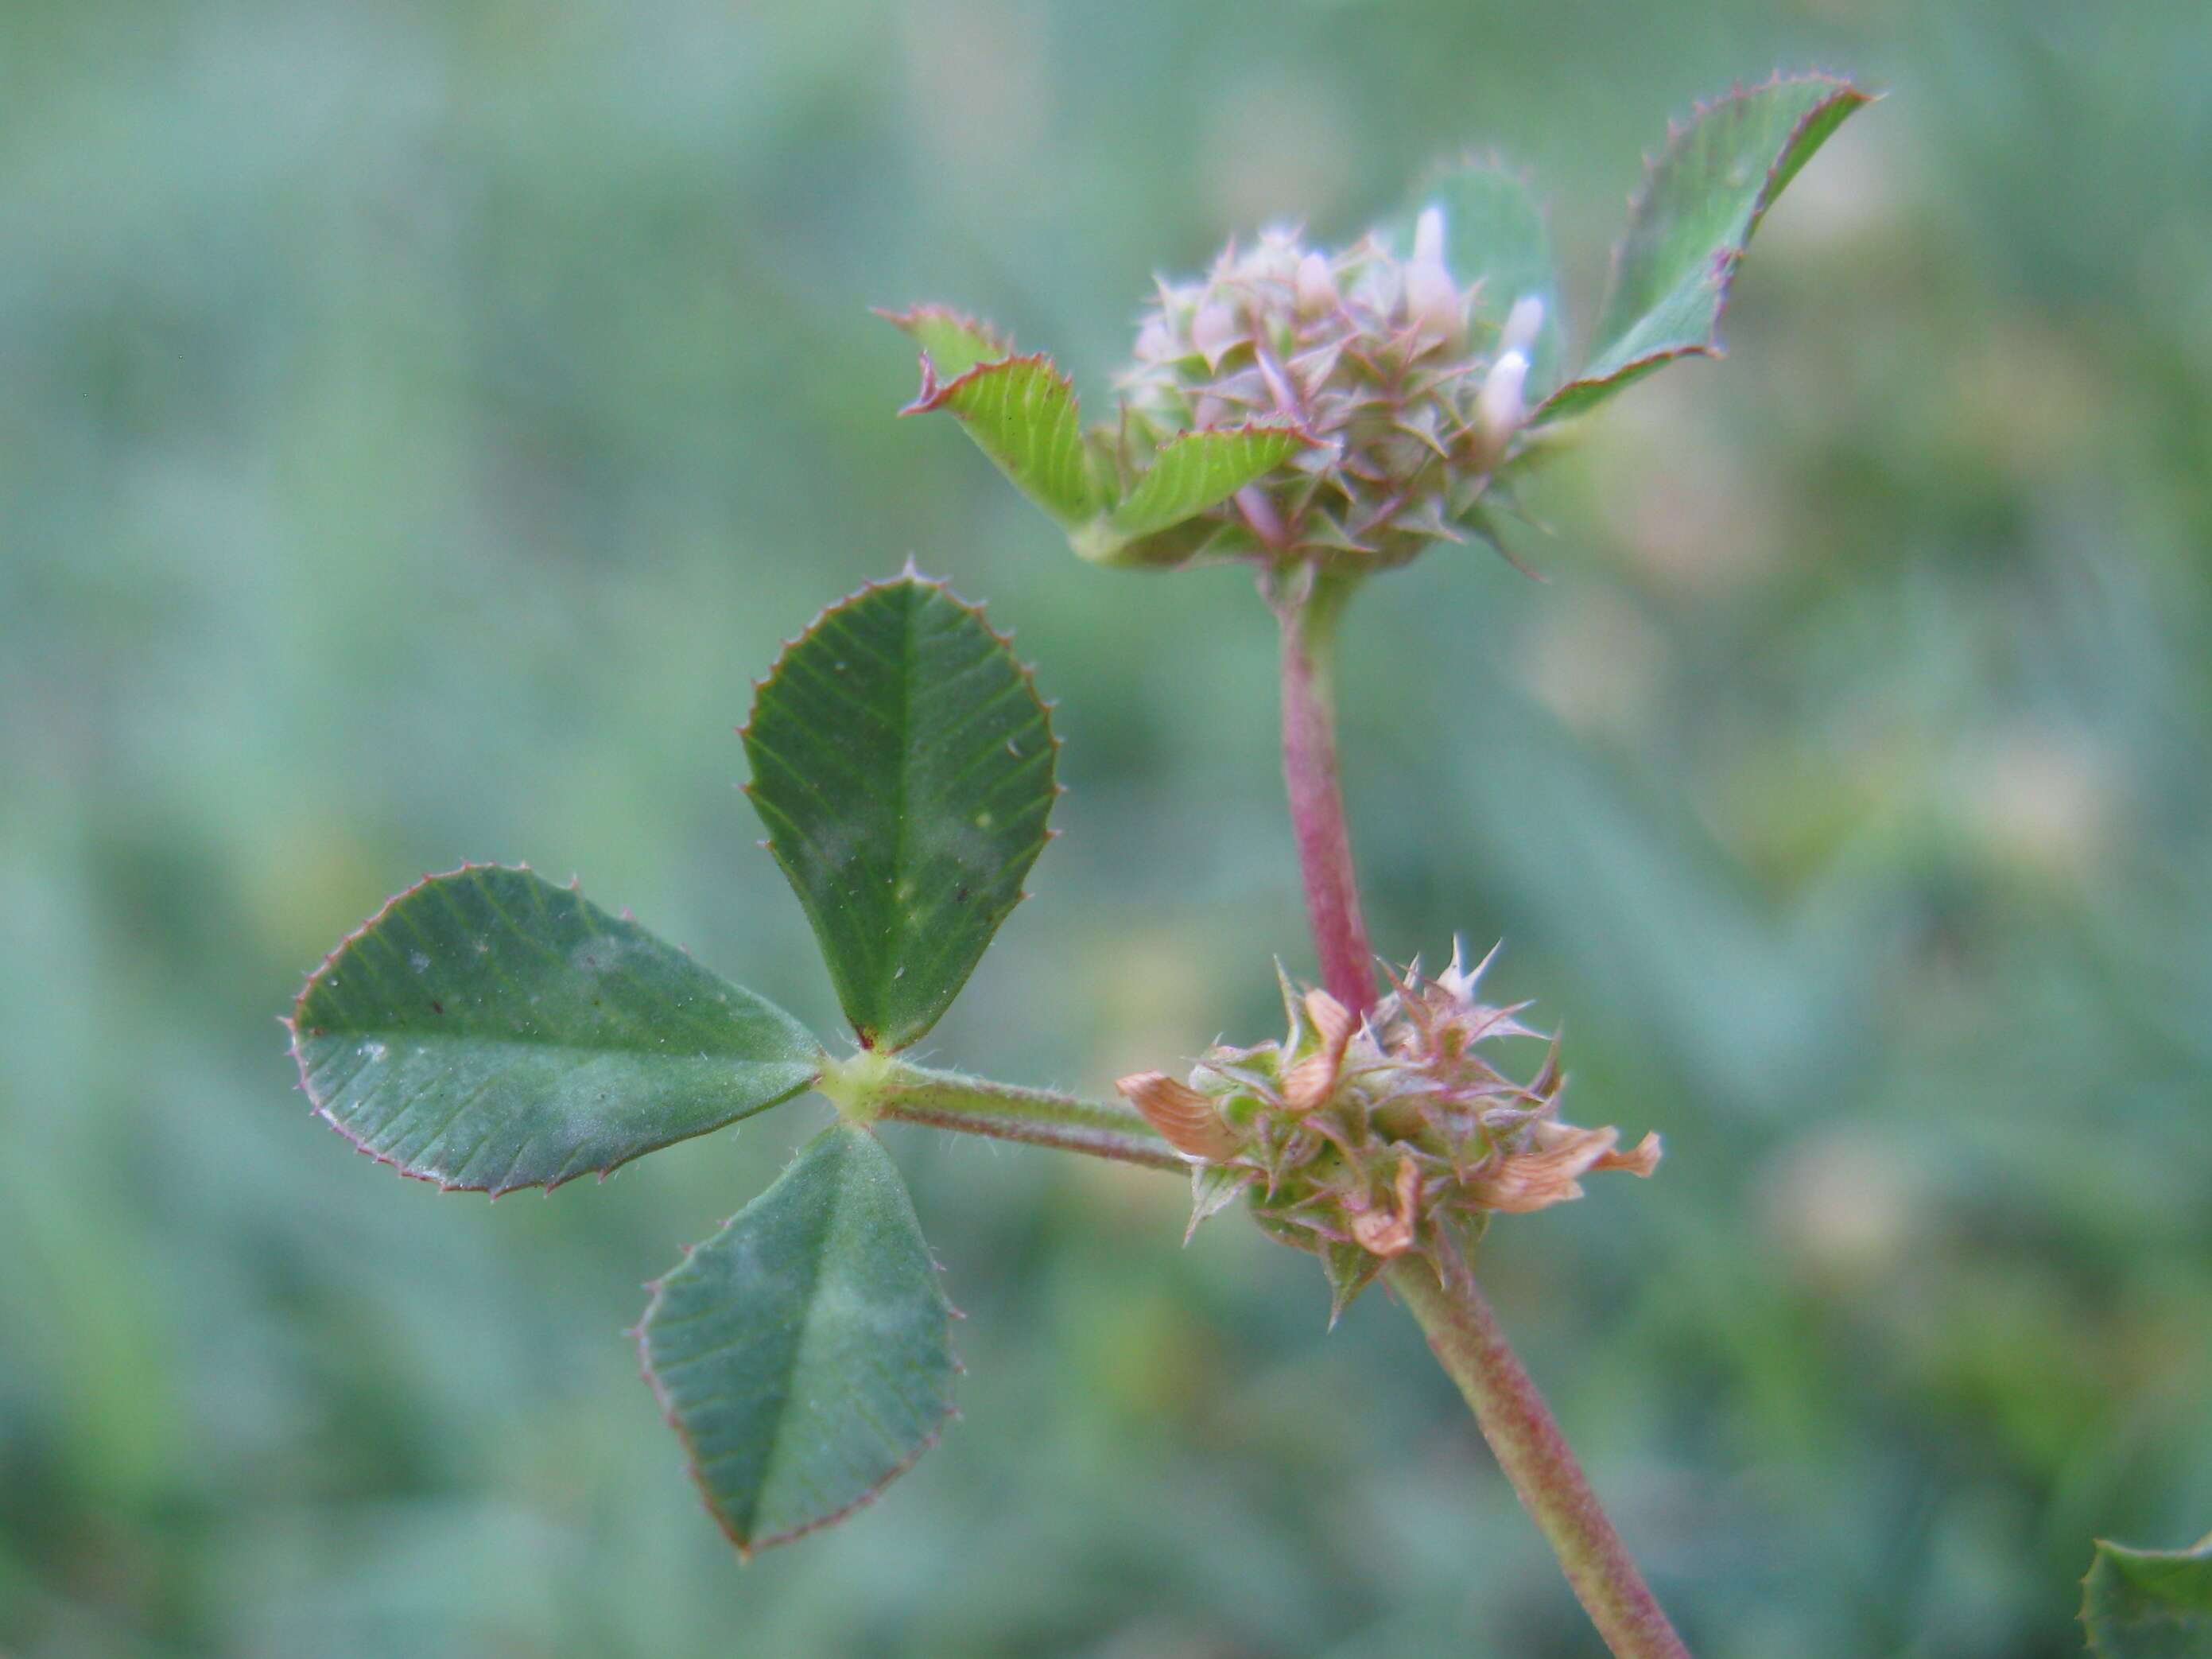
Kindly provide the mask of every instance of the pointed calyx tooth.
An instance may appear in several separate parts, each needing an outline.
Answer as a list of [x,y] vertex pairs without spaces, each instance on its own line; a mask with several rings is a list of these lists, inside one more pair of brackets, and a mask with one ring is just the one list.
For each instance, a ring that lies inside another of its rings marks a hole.
[[1248,486],[1237,491],[1232,498],[1238,510],[1256,537],[1264,544],[1273,548],[1287,545],[1289,538],[1288,530],[1267,493],[1256,486]]
[[1216,1164],[1234,1156],[1239,1149],[1237,1139],[1217,1113],[1210,1097],[1157,1071],[1133,1074],[1117,1080],[1116,1088],[1184,1157]]
[[1291,1111],[1302,1114],[1313,1110],[1335,1092],[1347,1046],[1358,1027],[1359,1019],[1326,990],[1316,988],[1307,991],[1302,1003],[1307,1018],[1322,1042],[1317,1051],[1290,1066],[1282,1079],[1283,1103]]
[[1300,396],[1269,350],[1262,349],[1257,353],[1255,365],[1273,405],[1273,412],[1294,421],[1302,416]]
[[1223,355],[1246,337],[1245,330],[1232,305],[1216,298],[1200,305],[1190,326],[1191,342],[1206,361],[1209,368],[1218,368]]

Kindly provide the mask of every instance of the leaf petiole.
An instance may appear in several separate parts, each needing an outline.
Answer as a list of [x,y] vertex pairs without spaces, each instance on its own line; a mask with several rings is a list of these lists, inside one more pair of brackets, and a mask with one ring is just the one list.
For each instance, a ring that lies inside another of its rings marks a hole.
[[825,1056],[817,1087],[848,1120],[906,1121],[964,1133],[1058,1148],[1162,1170],[1184,1171],[1189,1164],[1134,1109],[1124,1104],[1088,1102],[1060,1092],[1003,1084],[957,1073],[922,1068],[890,1055],[864,1050],[844,1060]]

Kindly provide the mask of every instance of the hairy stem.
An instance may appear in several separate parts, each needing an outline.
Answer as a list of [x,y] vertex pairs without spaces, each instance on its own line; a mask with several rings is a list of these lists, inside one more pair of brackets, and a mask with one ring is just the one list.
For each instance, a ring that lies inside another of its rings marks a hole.
[[1645,1583],[1533,1382],[1509,1344],[1464,1260],[1448,1241],[1433,1262],[1417,1255],[1401,1256],[1388,1269],[1389,1282],[1413,1312],[1437,1356],[1472,1407],[1486,1439],[1523,1504],[1549,1540],[1576,1593],[1616,1659],[1690,1659],[1686,1650]]
[[895,1061],[854,1094],[853,1106],[863,1115],[1060,1148],[1164,1170],[1185,1171],[1189,1165],[1138,1112],[1127,1105],[1087,1102],[1054,1091],[1025,1088]]
[[1336,629],[1354,584],[1348,579],[1315,574],[1302,592],[1279,595],[1273,603],[1282,628],[1281,680],[1284,770],[1309,915],[1323,982],[1331,994],[1354,1013],[1365,1013],[1376,1002],[1374,963],[1362,915],[1339,777],[1335,732],[1334,671]]
[[[1462,1257],[1449,1239],[1439,1243],[1436,1262],[1410,1255],[1393,1261],[1388,1275],[1427,1334],[1431,1347],[1472,1407],[1483,1433],[1523,1503],[1550,1540],[1576,1592],[1617,1659],[1689,1659],[1626,1550],[1536,1389],[1501,1331]],[[1308,566],[1300,582],[1277,580],[1269,595],[1282,627],[1283,750],[1285,776],[1315,945],[1327,988],[1346,1007],[1364,1014],[1376,1003],[1373,961],[1362,916],[1339,778],[1333,707],[1335,631],[1353,584]]]

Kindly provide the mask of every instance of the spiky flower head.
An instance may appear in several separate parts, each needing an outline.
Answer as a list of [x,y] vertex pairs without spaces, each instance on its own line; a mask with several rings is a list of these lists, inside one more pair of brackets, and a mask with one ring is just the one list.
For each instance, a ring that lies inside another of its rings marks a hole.
[[1523,179],[1494,161],[1470,157],[1437,170],[1415,198],[1423,206],[1402,223],[1331,252],[1282,229],[1225,252],[1202,281],[1163,283],[1142,322],[1116,417],[1085,428],[1072,384],[1043,356],[1019,355],[995,329],[939,306],[891,316],[922,349],[922,386],[909,411],[947,410],[1011,480],[1064,529],[1077,553],[1100,564],[1169,569],[1203,558],[1247,558],[1268,574],[1352,575],[1404,563],[1438,540],[1497,539],[1487,510],[1542,439],[1667,363],[1719,351],[1718,326],[1747,243],[1776,196],[1866,95],[1828,76],[1779,76],[1714,102],[1670,133],[1633,201],[1588,352],[1570,369],[1556,314],[1558,288],[1541,210]]
[[1480,1226],[1495,1212],[1527,1212],[1582,1195],[1581,1176],[1615,1168],[1649,1176],[1661,1155],[1656,1134],[1623,1152],[1615,1127],[1581,1128],[1559,1117],[1562,1076],[1556,1041],[1531,1081],[1517,1082],[1494,1060],[1503,1041],[1540,1036],[1518,1019],[1522,1009],[1489,1006],[1476,994],[1483,965],[1465,969],[1456,951],[1450,967],[1431,980],[1413,966],[1394,978],[1392,991],[1364,1021],[1323,991],[1284,985],[1291,1029],[1283,1042],[1209,1050],[1184,1084],[1156,1071],[1121,1079],[1122,1091],[1194,1165],[1194,1226],[1242,1194],[1268,1232],[1321,1255],[1339,1313],[1392,1257],[1436,1248],[1437,1228]]
[[1290,426],[1311,441],[1279,467],[1207,513],[1193,555],[1266,556],[1296,553],[1352,569],[1399,566],[1437,541],[1492,537],[1482,500],[1500,471],[1523,451],[1530,356],[1545,319],[1545,301],[1534,295],[1513,297],[1502,313],[1479,306],[1479,285],[1461,286],[1445,262],[1445,209],[1433,204],[1421,211],[1403,257],[1379,234],[1334,253],[1307,246],[1291,230],[1268,230],[1248,248],[1231,245],[1202,282],[1161,284],[1139,327],[1133,365],[1119,379],[1136,442],[1156,446],[1179,434],[1267,423]]

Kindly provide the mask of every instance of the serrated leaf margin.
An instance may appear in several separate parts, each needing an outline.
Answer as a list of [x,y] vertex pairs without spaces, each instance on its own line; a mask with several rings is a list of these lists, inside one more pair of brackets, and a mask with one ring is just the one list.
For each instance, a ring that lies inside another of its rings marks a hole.
[[[313,1115],[319,1118],[359,1153],[407,1178],[436,1187],[441,1193],[484,1193],[492,1202],[508,1194],[536,1188],[547,1195],[569,1182],[592,1174],[602,1185],[618,1170],[652,1152],[665,1150],[676,1141],[641,1148],[600,1166],[588,1164],[543,1183],[528,1182],[501,1186],[452,1180],[409,1165],[368,1146],[362,1137],[317,1100],[308,1082],[306,1057],[301,1053],[301,1014],[306,1001],[323,976],[350,947],[380,927],[398,906],[437,883],[479,871],[498,871],[538,876],[527,861],[509,865],[489,861],[466,861],[450,870],[428,873],[390,896],[367,920],[343,937],[307,975],[295,999],[291,1013],[279,1018],[287,1035],[287,1053],[299,1075],[294,1087],[310,1099]],[[813,1074],[750,1115],[788,1102],[821,1081],[818,1067]],[[580,878],[572,877],[563,890],[583,898]],[[666,941],[671,948],[690,956],[689,947]]]
[[[1098,511],[1103,499],[1091,452],[1081,426],[1080,402],[1071,380],[1046,353],[1014,354],[975,364],[954,377],[940,378],[932,356],[926,351],[921,354],[921,384],[914,400],[896,412],[907,416],[945,410],[952,414],[980,450],[1025,496],[1066,528],[1083,524]],[[954,404],[963,393],[980,388],[991,378],[1026,371],[1040,376],[1046,390],[1065,405],[1052,416],[1058,433],[1054,447],[1067,450],[1054,465],[1072,475],[1063,481],[1074,494],[1064,498],[1020,472],[976,435],[975,422]]]
[[[649,1299],[636,1324],[625,1332],[637,1350],[641,1376],[651,1390],[665,1423],[684,1449],[686,1475],[699,1495],[702,1507],[743,1563],[749,1564],[758,1553],[830,1528],[879,1500],[885,1491],[940,1442],[946,1428],[963,1416],[949,1386],[944,1408],[935,1425],[916,1443],[911,1453],[882,1475],[869,1489],[847,1504],[803,1525],[764,1537],[740,1539],[706,1486],[698,1444],[678,1415],[671,1396],[650,1361],[648,1328],[653,1310],[660,1303],[666,1280],[681,1270],[698,1247],[687,1243],[677,1267],[645,1285]],[[967,1370],[948,1342],[954,1382]],[[952,1326],[966,1316],[947,1299],[945,1304]],[[717,1237],[737,1218],[732,1213],[709,1237]],[[865,1125],[851,1125],[860,1133],[873,1136],[874,1131]]]
[[[996,645],[1005,650],[1020,680],[1042,712],[1054,803],[1068,792],[1056,775],[1063,744],[1051,720],[1059,702],[1044,696],[1037,684],[1035,665],[1023,661],[1014,648],[1014,630],[1000,631],[991,624],[983,602],[966,601],[951,587],[950,579],[926,576],[910,556],[896,575],[872,580],[822,607],[795,637],[781,641],[777,655],[765,673],[750,683],[752,714],[736,731],[742,744],[747,742],[757,716],[761,690],[774,680],[793,652],[798,649],[832,616],[880,591],[908,583],[935,589],[947,602],[973,618]],[[1040,836],[1020,856],[1023,865],[1018,890],[1012,902],[991,921],[985,949],[1020,903],[1031,897],[1026,887],[1029,873],[1045,848],[1061,833],[1049,823],[1050,805]],[[775,860],[813,926],[801,884],[785,864],[770,839],[760,843]],[[950,990],[939,1015],[950,1009],[982,957],[980,951],[975,962]],[[873,1050],[881,1034],[856,1030],[863,1048]],[[933,1024],[884,1053],[898,1052],[927,1036]],[[755,780],[749,776],[740,788],[749,802],[755,802]]]
[[[1690,356],[1724,356],[1718,326],[1749,243],[1774,201],[1813,153],[1796,154],[1808,131],[1842,106],[1842,113],[1834,115],[1829,129],[1877,99],[1841,76],[1821,72],[1777,73],[1753,87],[1737,85],[1718,98],[1696,102],[1686,123],[1669,119],[1667,143],[1656,156],[1646,156],[1644,179],[1631,198],[1629,222],[1632,228],[1650,200],[1660,173],[1677,146],[1701,121],[1729,104],[1789,83],[1826,82],[1833,91],[1795,123],[1769,167],[1741,239],[1719,252],[1711,277],[1717,299],[1705,340],[1666,349],[1626,362],[1599,379],[1589,378],[1586,367],[1562,381],[1528,416],[1531,428],[1577,414],[1665,365]],[[1606,297],[1598,312],[1601,322],[1610,313],[1628,242],[1626,232],[1613,249]],[[1613,341],[1595,343],[1592,360],[1601,362]]]

